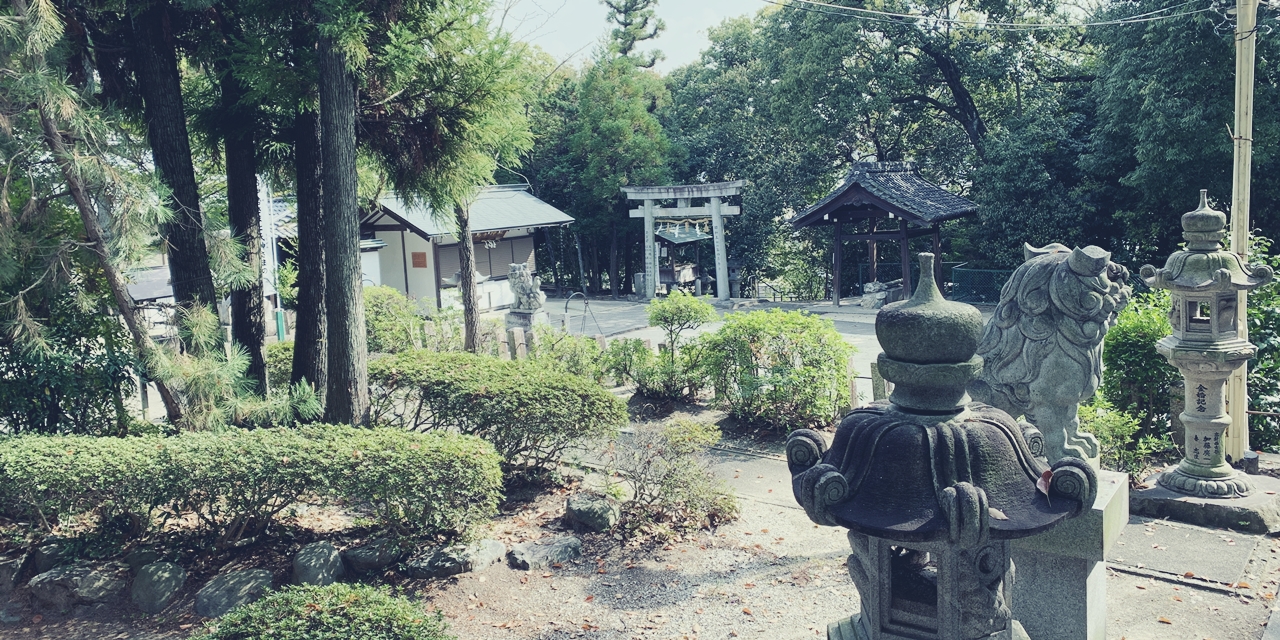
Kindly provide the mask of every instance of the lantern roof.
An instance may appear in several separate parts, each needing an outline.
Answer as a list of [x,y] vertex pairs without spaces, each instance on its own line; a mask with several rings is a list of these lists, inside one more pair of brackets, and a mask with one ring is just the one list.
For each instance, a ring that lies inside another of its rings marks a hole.
[[1139,272],[1148,286],[1180,292],[1206,293],[1251,290],[1269,282],[1273,277],[1273,270],[1267,265],[1249,265],[1237,254],[1224,249],[1221,241],[1225,237],[1226,214],[1208,207],[1206,190],[1202,190],[1199,208],[1183,215],[1181,219],[1186,248],[1171,254],[1163,268],[1157,269],[1151,265],[1144,265]]

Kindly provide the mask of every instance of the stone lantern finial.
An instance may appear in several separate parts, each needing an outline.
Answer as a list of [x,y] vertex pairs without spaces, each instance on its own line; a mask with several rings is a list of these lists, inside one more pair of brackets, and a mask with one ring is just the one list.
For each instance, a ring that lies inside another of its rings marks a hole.
[[1231,421],[1225,407],[1225,390],[1228,377],[1256,353],[1256,347],[1239,336],[1237,314],[1238,292],[1252,290],[1270,281],[1274,276],[1270,266],[1246,264],[1238,254],[1224,250],[1221,242],[1225,234],[1226,215],[1207,206],[1207,191],[1202,189],[1200,207],[1181,216],[1187,247],[1170,255],[1163,269],[1144,264],[1139,273],[1150,287],[1170,290],[1172,334],[1157,342],[1156,349],[1185,376],[1185,411],[1179,416],[1185,426],[1186,456],[1175,469],[1161,473],[1157,482],[1170,490],[1205,498],[1231,498],[1251,495],[1254,487],[1247,477],[1231,467],[1223,451],[1223,436]]

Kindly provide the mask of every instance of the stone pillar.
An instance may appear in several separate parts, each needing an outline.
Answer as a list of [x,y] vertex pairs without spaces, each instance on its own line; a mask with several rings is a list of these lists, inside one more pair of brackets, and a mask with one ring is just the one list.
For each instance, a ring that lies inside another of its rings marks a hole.
[[728,271],[724,221],[721,211],[721,198],[712,196],[710,203],[714,239],[716,276],[717,283],[716,296],[718,300],[726,301],[730,299],[729,276]]
[[1128,476],[1122,473],[1103,471],[1098,473],[1098,493],[1091,510],[1044,534],[1013,541],[1011,547],[1017,580],[1013,587],[1012,612],[1033,640],[1106,640],[1106,567],[1104,556],[1118,538],[1129,519]]
[[645,258],[644,263],[645,275],[641,296],[645,299],[655,298],[658,268],[656,253],[654,207],[654,201],[646,198],[643,202],[644,220],[644,238]]

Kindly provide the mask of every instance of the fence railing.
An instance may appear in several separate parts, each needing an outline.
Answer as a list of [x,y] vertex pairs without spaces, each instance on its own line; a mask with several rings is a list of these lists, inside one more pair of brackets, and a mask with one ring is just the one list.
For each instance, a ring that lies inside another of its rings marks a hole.
[[998,302],[1001,290],[1012,274],[1013,270],[972,269],[960,266],[954,266],[951,271],[951,285],[948,297],[954,300],[964,302],[993,304]]

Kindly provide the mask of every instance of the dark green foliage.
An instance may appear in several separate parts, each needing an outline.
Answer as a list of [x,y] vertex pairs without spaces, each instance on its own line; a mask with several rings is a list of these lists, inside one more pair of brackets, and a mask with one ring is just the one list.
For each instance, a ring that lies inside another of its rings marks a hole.
[[1168,318],[1169,296],[1164,290],[1135,296],[1118,316],[1116,325],[1109,330],[1105,338],[1103,350],[1103,383],[1101,392],[1108,402],[1118,410],[1134,416],[1138,419],[1144,432],[1150,433],[1152,429],[1163,430],[1168,420],[1169,402],[1168,389],[1171,384],[1181,379],[1180,375],[1156,349],[1156,342],[1172,333]]
[[268,344],[266,348],[266,360],[268,375],[268,381],[270,389],[282,389],[288,387],[291,375],[294,353],[294,341],[282,341]]
[[[1274,414],[1280,412],[1280,282],[1274,281],[1250,294],[1248,304],[1249,340],[1259,348],[1256,358],[1249,363],[1248,389],[1250,410]],[[1280,417],[1273,415],[1250,415],[1250,447],[1275,452],[1280,451]],[[1250,256],[1250,262],[1265,262],[1280,271],[1280,257],[1268,254],[1271,244],[1269,240],[1255,237],[1254,252]]]
[[394,430],[368,430],[342,426],[314,425],[296,429],[225,430],[221,432],[184,433],[173,437],[96,438],[77,436],[22,436],[0,439],[0,514],[38,523],[45,528],[83,514],[94,516],[102,525],[122,514],[134,523],[134,533],[141,533],[171,518],[192,514],[217,547],[263,532],[281,511],[304,496],[325,496],[373,506],[381,525],[403,534],[457,533],[493,514],[501,491],[498,459],[491,446],[475,438],[450,434],[420,434]]
[[385,588],[337,583],[325,586],[292,586],[270,593],[260,600],[236,609],[209,625],[208,632],[195,637],[204,640],[454,640],[447,632],[447,626],[439,612],[425,613],[419,604],[407,598],[390,594]]
[[509,361],[466,353],[440,353],[416,349],[372,362],[370,367],[373,423],[411,430],[452,430],[484,438],[493,444],[509,468],[541,468],[554,463],[566,448],[593,439],[611,439],[628,420],[623,402],[592,381],[535,360]]
[[700,341],[703,354],[702,366],[715,390],[717,402],[723,405],[733,417],[744,422],[787,431],[798,428],[825,428],[849,406],[848,364],[852,349],[835,330],[831,321],[804,312],[772,310],[732,314],[725,317],[725,324],[716,333],[704,336]]
[[91,435],[128,435],[132,419],[124,407],[124,397],[135,393],[138,367],[129,338],[116,318],[102,313],[100,309],[84,309],[69,289],[51,303],[39,344],[24,344],[6,337],[0,339],[0,433],[69,433]]

